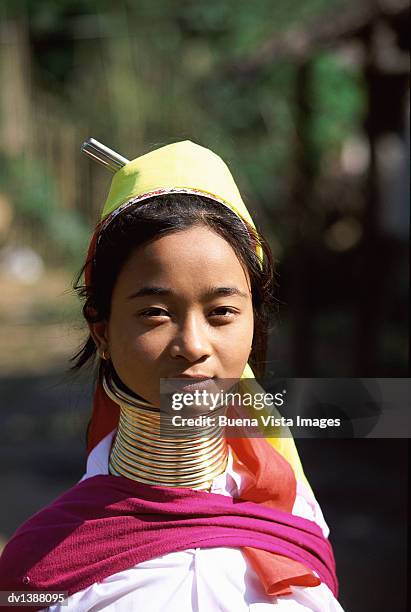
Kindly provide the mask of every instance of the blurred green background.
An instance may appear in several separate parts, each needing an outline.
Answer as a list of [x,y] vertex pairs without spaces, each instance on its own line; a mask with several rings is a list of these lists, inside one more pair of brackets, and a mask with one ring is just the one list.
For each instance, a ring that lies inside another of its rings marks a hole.
[[[131,159],[159,146],[187,138],[215,150],[228,163],[247,204],[272,247],[277,264],[279,310],[271,336],[266,368],[268,375],[282,377],[408,377],[409,131],[409,3],[402,0],[185,0],[98,0],[1,0],[0,13],[0,422],[4,434],[1,449],[3,490],[7,490],[9,503],[1,510],[0,532],[5,541],[21,521],[81,476],[84,465],[84,430],[90,411],[91,373],[74,378],[65,375],[69,358],[85,335],[79,304],[69,287],[85,256],[88,238],[101,210],[112,177],[80,153],[80,144],[91,135]],[[336,441],[299,442],[309,476],[318,482],[320,501],[331,515],[338,542],[336,553],[342,569],[342,602],[349,611],[386,610],[387,596],[397,597],[390,609],[399,610],[406,583],[392,591],[388,581],[376,579],[365,603],[362,584],[395,568],[404,576],[405,493],[401,486],[390,488],[390,500],[371,484],[382,478],[387,487],[405,477],[404,441]],[[365,488],[355,489],[355,502],[348,508],[335,487],[336,473],[346,495],[354,483],[342,466],[348,460]],[[383,523],[387,535],[383,548],[372,548]],[[384,518],[373,523],[370,514],[378,508]],[[357,554],[355,570],[349,562]]]

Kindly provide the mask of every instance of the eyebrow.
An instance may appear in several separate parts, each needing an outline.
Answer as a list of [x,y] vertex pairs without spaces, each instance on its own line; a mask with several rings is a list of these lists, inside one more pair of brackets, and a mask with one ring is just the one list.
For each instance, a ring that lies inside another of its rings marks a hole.
[[[158,286],[143,286],[137,291],[129,295],[127,299],[139,298],[149,296],[172,296],[176,294],[169,288]],[[248,294],[233,286],[223,286],[221,287],[212,287],[203,295],[204,299],[221,296],[235,296],[247,298]]]

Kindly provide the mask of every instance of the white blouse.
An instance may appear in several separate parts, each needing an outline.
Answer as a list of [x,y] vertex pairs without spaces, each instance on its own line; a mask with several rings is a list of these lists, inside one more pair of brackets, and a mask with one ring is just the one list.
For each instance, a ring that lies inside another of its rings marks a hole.
[[[46,608],[50,612],[95,612],[101,610],[113,612],[211,612],[292,612],[343,612],[342,608],[327,586],[323,583],[315,587],[291,587],[292,594],[278,597],[266,595],[259,578],[240,549],[224,547],[205,549],[199,548],[166,554],[117,573],[72,595],[65,601],[65,605],[59,604]],[[230,452],[226,471],[213,480],[211,492],[229,496],[240,496],[249,476],[246,469],[242,470],[237,464],[234,472],[232,456]],[[314,497],[303,483],[297,481],[297,494],[292,513],[316,522],[328,538],[329,531],[320,508]],[[109,453],[116,430],[112,430],[89,454],[86,473],[81,480],[98,475],[108,475]]]

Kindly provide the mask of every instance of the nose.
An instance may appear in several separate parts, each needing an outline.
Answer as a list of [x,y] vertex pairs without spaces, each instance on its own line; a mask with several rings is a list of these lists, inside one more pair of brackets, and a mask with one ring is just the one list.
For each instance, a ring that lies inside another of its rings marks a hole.
[[211,355],[211,347],[209,335],[209,327],[203,315],[192,314],[181,323],[171,344],[170,353],[173,358],[183,358],[190,362],[194,362],[205,359]]

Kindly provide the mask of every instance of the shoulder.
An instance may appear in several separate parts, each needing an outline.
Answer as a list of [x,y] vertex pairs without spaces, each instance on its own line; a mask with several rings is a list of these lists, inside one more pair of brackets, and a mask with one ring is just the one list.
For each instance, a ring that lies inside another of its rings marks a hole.
[[22,524],[6,545],[0,558],[0,589],[26,588],[29,583],[34,588],[50,588],[50,584],[46,585],[37,584],[36,576],[45,576],[48,571],[52,573],[60,550],[62,555],[73,542],[72,536],[78,531],[79,526],[83,524],[86,518],[96,516],[100,513],[105,494],[106,484],[105,480],[111,477],[98,476],[76,484],[47,506],[35,514]]

